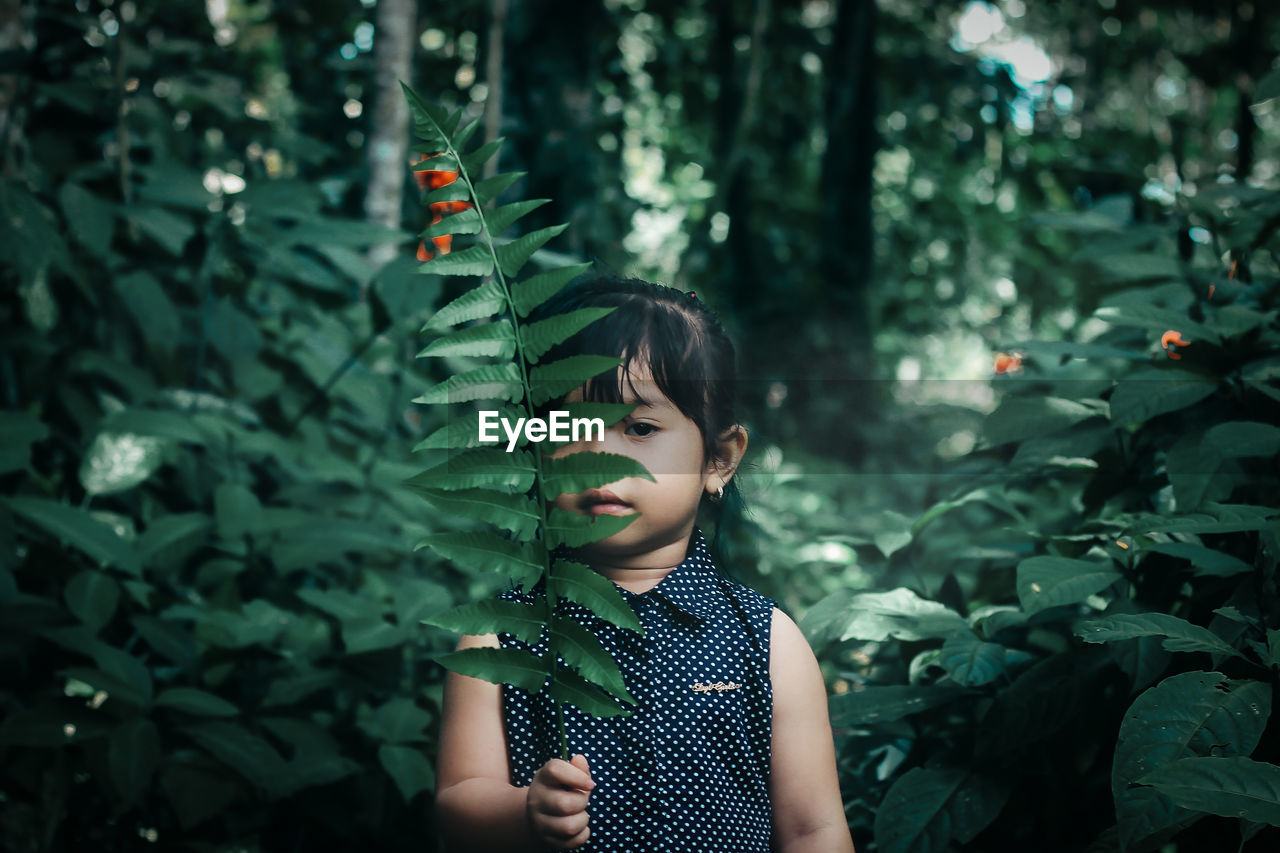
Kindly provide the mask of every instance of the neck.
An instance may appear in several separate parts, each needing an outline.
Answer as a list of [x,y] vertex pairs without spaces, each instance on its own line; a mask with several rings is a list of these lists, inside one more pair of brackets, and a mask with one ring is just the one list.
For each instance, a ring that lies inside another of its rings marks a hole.
[[656,549],[634,554],[620,554],[612,553],[583,555],[593,570],[630,592],[640,594],[651,589],[683,562],[689,552],[690,538],[685,537]]

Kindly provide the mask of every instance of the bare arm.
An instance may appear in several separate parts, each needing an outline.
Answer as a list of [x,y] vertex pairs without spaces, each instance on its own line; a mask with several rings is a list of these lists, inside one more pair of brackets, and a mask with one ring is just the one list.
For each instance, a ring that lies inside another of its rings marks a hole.
[[773,717],[771,787],[775,842],[781,853],[854,853],[839,788],[832,732],[829,721],[825,687],[817,662],[802,633],[790,618],[775,608],[772,616],[770,670],[773,693]]
[[[538,771],[530,787],[511,786],[502,715],[501,688],[495,684],[450,672],[446,681],[438,763],[438,790],[436,803],[446,850],[484,850],[496,853],[534,853],[548,849],[572,849],[586,842],[589,833],[585,808],[592,782],[584,758],[576,756],[573,764],[558,760],[549,761]],[[457,648],[496,647],[499,643],[494,635],[464,636]]]

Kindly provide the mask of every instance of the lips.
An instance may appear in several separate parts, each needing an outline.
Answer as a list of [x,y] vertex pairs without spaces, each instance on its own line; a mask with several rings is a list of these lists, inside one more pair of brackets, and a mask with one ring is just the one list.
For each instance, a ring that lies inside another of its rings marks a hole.
[[580,511],[593,517],[604,515],[625,515],[633,512],[633,507],[610,491],[606,490],[593,489],[583,492],[578,502]]

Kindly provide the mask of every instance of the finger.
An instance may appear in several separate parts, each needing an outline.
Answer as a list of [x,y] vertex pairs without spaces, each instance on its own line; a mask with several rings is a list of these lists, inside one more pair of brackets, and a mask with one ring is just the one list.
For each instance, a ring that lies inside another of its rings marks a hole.
[[564,817],[542,817],[538,822],[540,831],[545,838],[562,843],[579,835],[588,826],[589,818],[585,811],[580,813]]
[[543,796],[539,797],[535,805],[536,810],[543,814],[555,816],[567,816],[585,812],[589,794],[576,789],[551,789]]
[[571,765],[581,770],[590,777],[590,768],[586,756],[582,754],[575,754],[572,758]]
[[562,842],[562,849],[570,850],[580,847],[586,843],[590,836],[590,830],[587,826],[579,833],[572,838]]
[[546,771],[548,783],[570,788],[574,788],[589,791],[594,788],[595,784],[588,772],[579,767],[559,759],[553,759],[545,764],[539,772]]

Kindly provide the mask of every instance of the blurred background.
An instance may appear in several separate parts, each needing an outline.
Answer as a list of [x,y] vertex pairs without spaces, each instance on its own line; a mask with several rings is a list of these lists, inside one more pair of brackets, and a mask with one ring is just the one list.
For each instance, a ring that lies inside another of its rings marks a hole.
[[[415,361],[425,318],[467,284],[416,273],[429,212],[408,164],[417,159],[399,82],[483,122],[477,139],[506,138],[497,166],[528,173],[506,196],[551,199],[521,226],[570,225],[533,263],[596,261],[600,269],[693,289],[721,313],[740,349],[744,419],[753,431],[745,516],[725,522],[731,571],[804,620],[837,697],[868,684],[957,682],[989,700],[1029,662],[1067,652],[1071,628],[1015,625],[996,676],[941,665],[901,642],[942,636],[846,631],[851,595],[903,586],[958,613],[1018,602],[1013,568],[1038,552],[1088,557],[1106,512],[1167,512],[1214,500],[1274,508],[1274,467],[1192,462],[1188,471],[1215,479],[1192,499],[1172,492],[1164,453],[1180,435],[1210,428],[1162,403],[1137,408],[1132,424],[1160,423],[1144,456],[1139,426],[1119,451],[1096,436],[1112,380],[1143,364],[1197,370],[1208,391],[1179,405],[1238,403],[1249,422],[1276,422],[1275,232],[1280,218],[1280,15],[1266,3],[1237,0],[924,2],[920,0],[612,0],[572,5],[544,0],[257,0],[162,3],[151,0],[0,0],[0,638],[0,837],[8,850],[188,850],[431,849],[434,746],[443,673],[430,659],[456,639],[418,620],[501,585],[411,548],[422,535],[450,526],[404,485],[422,466],[410,451],[443,417],[409,402],[458,365]],[[874,826],[887,790],[907,771],[952,750],[988,707],[918,697],[938,716],[906,719],[918,706],[836,718],[849,816],[860,850],[1042,849],[1119,849],[1109,776],[1117,723],[1131,694],[1173,665],[1165,650],[1084,729],[1031,719],[1065,750],[1070,779],[1017,753],[972,792],[985,821],[907,840]],[[1262,828],[1212,816],[1176,850],[1274,849]],[[1220,548],[1274,574],[1274,512]],[[1068,446],[1032,446],[1030,440],[1077,426],[1095,438]],[[1201,306],[1213,285],[1240,309],[1221,318]],[[1082,408],[1021,404],[1042,391]],[[1236,594],[1215,573],[1215,607]],[[1159,606],[1174,611],[1180,580]]]

